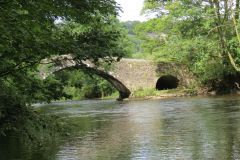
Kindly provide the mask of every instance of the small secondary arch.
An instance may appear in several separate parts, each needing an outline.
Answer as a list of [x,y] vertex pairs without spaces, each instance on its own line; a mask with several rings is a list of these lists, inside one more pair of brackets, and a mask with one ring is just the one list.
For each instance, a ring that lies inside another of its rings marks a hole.
[[166,75],[162,76],[157,80],[156,87],[157,91],[158,90],[174,89],[177,88],[179,84],[179,79],[176,77],[172,75]]

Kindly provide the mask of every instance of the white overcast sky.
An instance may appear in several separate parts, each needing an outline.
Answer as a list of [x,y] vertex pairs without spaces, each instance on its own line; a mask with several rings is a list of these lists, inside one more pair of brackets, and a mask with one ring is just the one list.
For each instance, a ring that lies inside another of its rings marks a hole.
[[146,18],[145,17],[140,15],[142,7],[143,7],[144,0],[116,0],[120,5],[122,7],[123,13],[120,13],[120,15],[119,19],[122,21],[132,21],[137,20],[144,21]]

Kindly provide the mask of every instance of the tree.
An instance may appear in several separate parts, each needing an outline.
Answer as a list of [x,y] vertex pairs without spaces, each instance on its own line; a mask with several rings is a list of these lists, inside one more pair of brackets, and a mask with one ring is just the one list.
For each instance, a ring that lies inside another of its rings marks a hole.
[[119,8],[117,4],[114,0],[83,0],[79,1],[71,0],[41,0],[37,1],[31,0],[5,0],[0,2],[0,80],[0,120],[8,117],[8,113],[15,108],[20,108],[28,106],[37,101],[45,101],[56,100],[63,96],[65,96],[62,85],[53,79],[49,79],[43,80],[38,77],[38,66],[44,59],[67,54],[71,54],[73,59],[79,64],[86,59],[98,65],[100,59],[109,63],[124,56],[125,53],[124,46],[118,43],[123,38],[121,30],[118,26],[119,22],[115,19]]
[[144,12],[157,14],[156,18],[142,24],[137,27],[137,32],[140,37],[144,37],[147,45],[143,46],[145,50],[150,48],[154,58],[160,61],[167,61],[185,64],[203,81],[214,86],[217,83],[230,79],[239,80],[231,77],[238,77],[238,67],[240,54],[239,47],[240,37],[238,41],[239,0],[228,1],[224,0],[219,1],[211,0],[196,0],[192,1],[188,0],[167,1],[163,0],[145,0],[145,5],[143,11]]

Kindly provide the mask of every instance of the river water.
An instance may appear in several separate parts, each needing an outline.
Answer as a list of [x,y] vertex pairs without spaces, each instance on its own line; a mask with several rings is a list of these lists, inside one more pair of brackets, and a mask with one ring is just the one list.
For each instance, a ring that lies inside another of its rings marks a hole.
[[27,159],[40,160],[128,160],[148,160],[191,159],[214,159],[218,160],[235,159],[240,159],[240,97],[234,96],[229,96],[225,97],[204,97],[182,98],[176,98],[157,100],[126,101],[118,102],[111,100],[74,101],[61,103],[56,103],[38,107],[47,114],[57,114],[73,120],[78,124],[74,136],[60,140],[62,143],[50,144],[42,150],[36,148],[34,151],[28,147],[9,139],[0,142],[0,160],[23,160]]

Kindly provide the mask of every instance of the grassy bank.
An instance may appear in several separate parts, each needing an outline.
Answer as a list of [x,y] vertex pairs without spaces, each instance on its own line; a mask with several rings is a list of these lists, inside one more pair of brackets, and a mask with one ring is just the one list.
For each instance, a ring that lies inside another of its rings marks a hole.
[[[140,89],[133,91],[129,98],[130,99],[134,99],[139,98],[143,99],[154,98],[160,98],[175,97],[190,96],[199,94],[197,89],[191,89],[181,88],[165,90],[157,90],[153,88],[147,88],[145,89]],[[115,92],[109,96],[107,96],[100,99],[116,99],[119,95],[119,93],[117,91]]]
[[154,89],[141,89],[137,90],[132,93],[131,98],[158,98],[175,97],[188,96],[195,95],[197,94],[196,90],[192,89],[178,88],[177,89],[165,90],[161,90],[161,91]]

